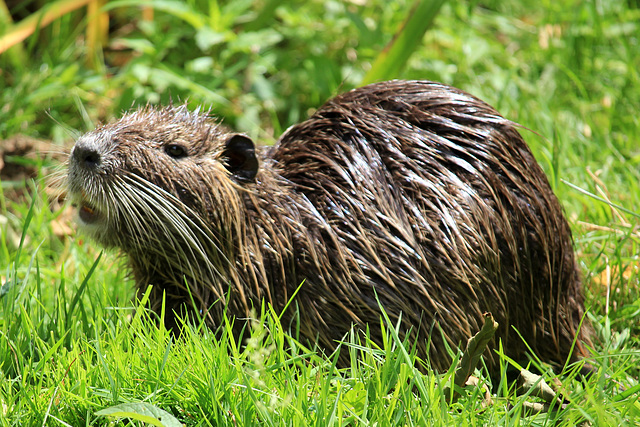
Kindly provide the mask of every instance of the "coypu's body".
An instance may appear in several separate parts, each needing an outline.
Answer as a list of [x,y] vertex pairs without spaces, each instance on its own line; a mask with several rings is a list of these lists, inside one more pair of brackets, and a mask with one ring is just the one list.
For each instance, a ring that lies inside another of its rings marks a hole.
[[[188,112],[184,107],[150,108],[129,114],[78,139],[70,159],[69,192],[79,206],[83,227],[102,245],[119,247],[128,257],[138,288],[154,285],[151,302],[158,310],[165,292],[169,309],[191,304],[191,295],[212,326],[219,325],[226,305],[226,313],[244,319],[265,300],[279,312],[296,295],[283,317],[283,325],[298,317],[300,335],[330,351],[352,326],[369,326],[372,339],[381,342],[379,301],[394,323],[399,319],[423,358],[429,353],[432,367],[442,370],[450,365],[443,340],[456,347],[482,328],[483,312],[490,311],[500,325],[497,335],[509,357],[521,360],[527,348],[512,328],[516,328],[541,360],[563,364],[578,336],[572,359],[585,355],[588,333],[577,330],[584,313],[581,283],[573,253],[570,229],[544,175],[515,127],[485,103],[457,89],[431,82],[391,81],[356,89],[329,101],[308,120],[289,129],[276,145],[257,158],[248,137],[226,133],[203,114]],[[486,352],[489,370],[496,372],[496,355]]]

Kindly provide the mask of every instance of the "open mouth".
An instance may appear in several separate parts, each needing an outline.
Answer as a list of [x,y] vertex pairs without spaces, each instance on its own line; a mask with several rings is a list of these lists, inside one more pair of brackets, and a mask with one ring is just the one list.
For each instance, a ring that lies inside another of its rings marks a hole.
[[80,220],[87,224],[91,224],[97,221],[100,216],[98,211],[94,208],[86,204],[81,204],[78,211],[79,216]]

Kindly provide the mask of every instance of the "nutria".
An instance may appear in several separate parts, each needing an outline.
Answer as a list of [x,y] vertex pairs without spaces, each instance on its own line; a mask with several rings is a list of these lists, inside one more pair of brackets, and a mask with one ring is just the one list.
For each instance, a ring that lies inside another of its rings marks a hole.
[[[486,103],[458,89],[427,81],[389,81],[356,89],[330,100],[306,121],[287,130],[275,146],[258,153],[249,137],[225,130],[204,111],[189,112],[185,106],[145,107],[79,138],[69,158],[68,193],[78,208],[80,226],[104,247],[118,247],[126,256],[139,290],[152,283],[151,306],[158,311],[166,293],[168,325],[174,325],[173,311],[195,304],[213,328],[221,323],[224,313],[236,318],[236,328],[266,301],[279,313],[292,298],[293,302],[282,314],[283,325],[298,323],[300,337],[330,352],[354,324],[363,330],[366,324],[374,341],[382,343],[379,301],[394,323],[401,319],[401,333],[435,369],[444,370],[452,363],[443,341],[455,348],[481,328],[484,312],[490,311],[501,326],[496,335],[509,357],[522,361],[527,349],[515,329],[542,360],[557,364],[587,355],[588,327],[578,328],[584,313],[582,284],[574,256],[570,228],[544,174],[512,122],[505,119]],[[484,353],[490,373],[499,368],[493,350]]]

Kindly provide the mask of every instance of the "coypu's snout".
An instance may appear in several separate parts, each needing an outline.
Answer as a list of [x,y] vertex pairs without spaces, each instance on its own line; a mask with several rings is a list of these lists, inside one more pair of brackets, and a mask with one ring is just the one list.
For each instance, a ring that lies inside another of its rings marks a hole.
[[110,162],[105,158],[107,151],[104,135],[90,133],[79,138],[72,150],[69,158],[68,181],[68,189],[73,205],[78,208],[78,215],[81,225],[97,224],[102,219],[105,208],[103,201],[104,188],[105,184],[104,180],[110,175]]
[[80,139],[74,147],[71,155],[72,161],[81,167],[89,170],[97,168],[102,163],[102,157],[96,146],[87,142],[86,140]]
[[69,159],[69,182],[72,188],[74,183],[80,185],[88,179],[93,179],[93,175],[107,176],[111,174],[114,169],[118,167],[119,162],[114,152],[116,145],[108,132],[96,131],[84,135],[79,138],[72,149]]

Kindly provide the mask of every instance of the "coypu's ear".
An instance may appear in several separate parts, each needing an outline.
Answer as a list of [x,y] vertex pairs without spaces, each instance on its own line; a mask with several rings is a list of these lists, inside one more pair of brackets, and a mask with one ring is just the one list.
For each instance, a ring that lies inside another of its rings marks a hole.
[[223,156],[225,160],[227,170],[229,170],[234,178],[238,181],[243,182],[254,182],[258,169],[258,160],[256,156],[254,144],[250,138],[244,135],[234,134],[226,141]]

